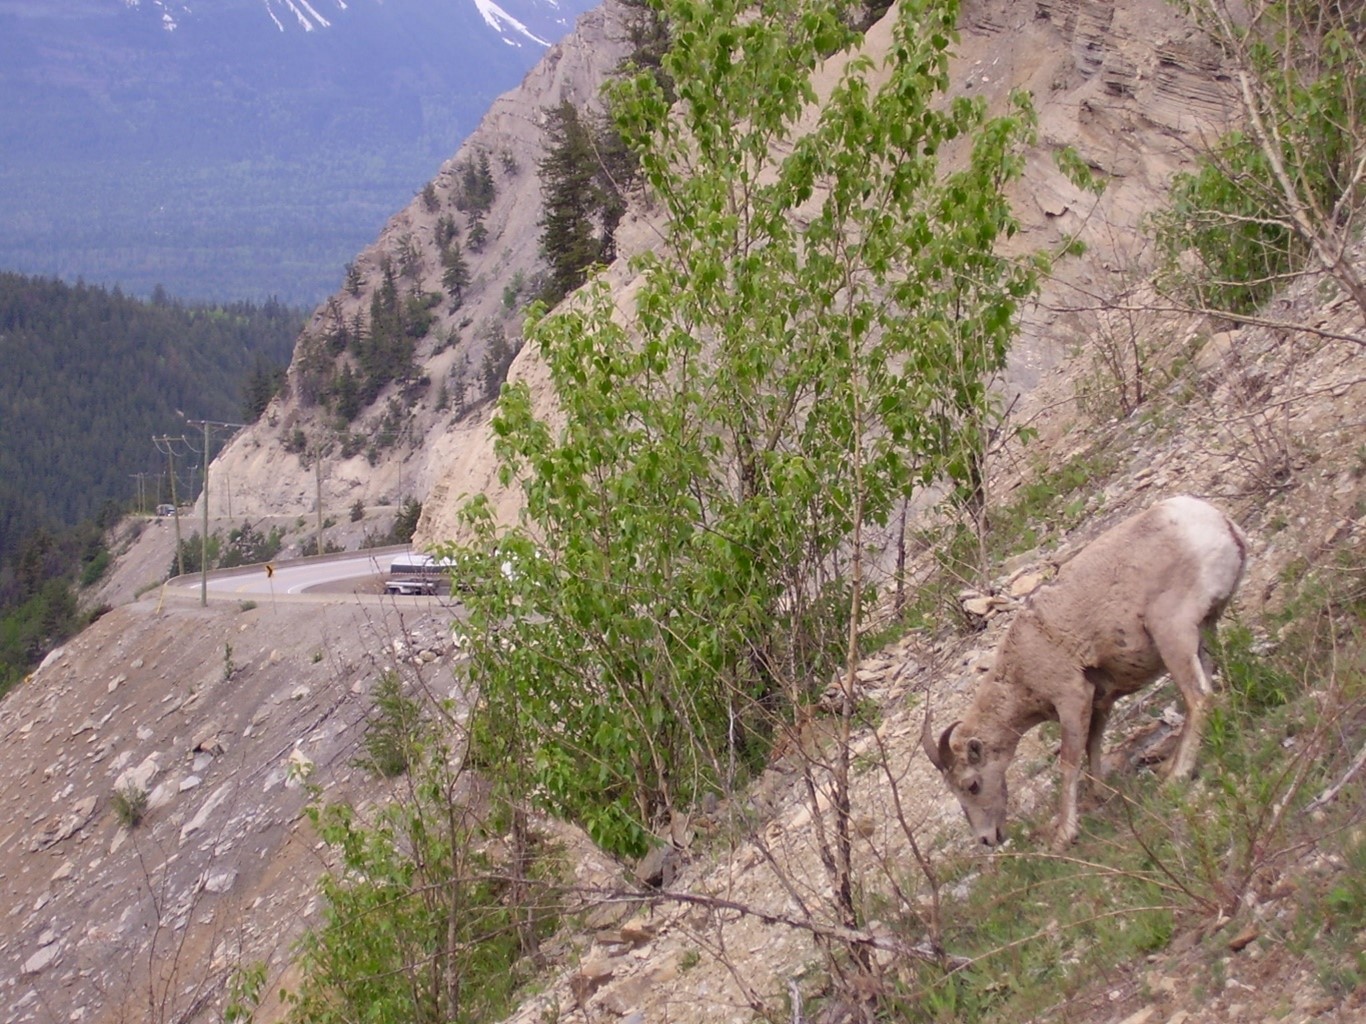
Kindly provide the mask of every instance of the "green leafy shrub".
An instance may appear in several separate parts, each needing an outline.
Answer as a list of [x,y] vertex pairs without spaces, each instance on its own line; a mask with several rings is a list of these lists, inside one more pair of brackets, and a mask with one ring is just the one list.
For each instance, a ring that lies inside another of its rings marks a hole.
[[1215,0],[1185,0],[1184,6],[1221,50],[1239,83],[1244,124],[1218,139],[1200,159],[1197,168],[1173,179],[1169,208],[1154,219],[1155,236],[1167,257],[1166,288],[1203,307],[1237,313],[1253,313],[1291,275],[1313,262],[1351,290],[1358,304],[1366,300],[1359,274],[1339,254],[1350,241],[1342,226],[1351,224],[1366,198],[1360,171],[1366,93],[1361,36],[1349,6],[1296,0],[1272,0],[1249,25],[1231,17]]
[[[1021,304],[1035,291],[1044,256],[1005,259],[996,250],[1018,228],[1005,198],[1034,127],[1028,100],[1016,95],[996,118],[978,100],[943,101],[956,5],[912,2],[901,6],[893,54],[876,77],[862,60],[852,63],[814,126],[801,123],[811,101],[806,77],[822,60],[861,41],[838,4],[784,0],[758,14],[742,4],[666,4],[663,16],[673,31],[663,77],[637,67],[609,90],[614,126],[668,220],[663,246],[641,262],[642,284],[627,312],[598,280],[586,283],[575,303],[533,313],[527,335],[543,353],[564,425],[538,420],[525,383],[503,384],[493,424],[503,479],[525,489],[527,531],[500,532],[479,500],[466,509],[471,546],[456,553],[465,596],[481,758],[496,766],[513,803],[530,799],[581,824],[596,841],[618,854],[640,854],[661,818],[702,794],[732,787],[764,759],[773,731],[825,684],[863,625],[868,585],[860,531],[883,528],[904,499],[930,479],[972,480],[999,411],[987,382],[1003,365]],[[936,157],[953,140],[964,140],[965,162],[943,172]]]
[[369,822],[345,804],[310,806],[308,816],[338,861],[338,870],[323,877],[321,888],[325,901],[322,925],[303,940],[299,987],[286,996],[293,1024],[339,1024],[359,1020],[421,1022],[425,1024],[473,1024],[502,1019],[518,986],[531,974],[536,946],[557,924],[560,909],[552,888],[554,860],[515,819],[511,824],[514,851],[501,861],[485,851],[487,833],[505,835],[509,822],[476,820],[460,802],[459,759],[435,744],[410,765],[411,786]]
[[147,809],[149,796],[146,790],[134,783],[130,783],[115,790],[111,798],[111,805],[119,822],[127,828],[134,829],[142,822]]
[[[1265,156],[1248,144],[1242,132],[1229,133],[1197,171],[1178,174],[1169,193],[1169,209],[1155,220],[1157,240],[1169,257],[1166,289],[1185,294],[1191,301],[1206,308],[1250,314],[1263,304],[1289,271],[1303,259],[1304,251],[1292,234],[1270,211],[1265,196],[1245,186],[1248,179],[1266,184],[1272,174]],[[1195,259],[1195,275],[1180,270],[1182,258],[1188,253]]]
[[423,739],[424,725],[420,705],[403,694],[401,680],[397,672],[387,671],[382,674],[376,686],[372,701],[372,714],[362,743],[367,754],[359,763],[381,777],[395,777],[406,773],[417,755]]

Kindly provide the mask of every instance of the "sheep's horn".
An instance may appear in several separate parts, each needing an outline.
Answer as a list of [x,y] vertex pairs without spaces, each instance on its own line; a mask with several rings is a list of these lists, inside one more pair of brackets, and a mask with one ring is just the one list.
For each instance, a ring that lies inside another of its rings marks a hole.
[[931,709],[927,703],[925,716],[922,728],[922,746],[930,762],[941,772],[946,770],[952,761],[952,753],[948,746],[948,737],[959,722],[952,723],[936,745],[933,734]]
[[940,771],[947,771],[953,767],[953,748],[948,746],[948,742],[953,735],[953,729],[959,728],[958,722],[953,722],[940,736],[940,742],[934,756],[933,761]]
[[923,723],[921,739],[922,747],[928,758],[936,769],[943,770],[933,736],[932,725],[932,712],[927,701]]
[[940,758],[944,763],[944,770],[947,771],[953,764],[953,748],[948,745],[949,737],[953,736],[953,729],[958,728],[958,722],[954,722],[944,730],[944,735],[940,737]]

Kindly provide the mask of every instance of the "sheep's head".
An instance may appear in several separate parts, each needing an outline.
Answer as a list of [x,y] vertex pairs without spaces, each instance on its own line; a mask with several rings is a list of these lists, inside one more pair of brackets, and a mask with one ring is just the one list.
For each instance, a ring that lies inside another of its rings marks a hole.
[[951,790],[958,799],[976,839],[986,846],[995,846],[1005,840],[1005,822],[1008,802],[1006,777],[1009,755],[1005,753],[991,754],[981,739],[975,736],[955,737],[954,732],[961,722],[954,722],[945,729],[936,743],[933,739],[930,716],[927,712],[922,733],[922,745],[930,761],[938,769]]

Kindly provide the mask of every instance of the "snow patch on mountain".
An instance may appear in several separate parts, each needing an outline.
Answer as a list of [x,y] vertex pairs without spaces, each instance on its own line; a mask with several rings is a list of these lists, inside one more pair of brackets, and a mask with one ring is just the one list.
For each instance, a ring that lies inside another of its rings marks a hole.
[[[337,13],[349,9],[345,0],[261,0],[267,15],[278,31],[283,32],[296,28],[308,32],[332,27]],[[528,42],[540,47],[548,47],[551,42],[494,0],[471,0],[482,19],[507,45],[519,47]],[[127,8],[149,8],[159,12],[163,29],[174,32],[182,19],[192,15],[191,5],[184,0],[122,0]],[[557,0],[543,0],[531,6],[556,10],[561,7]]]
[[500,33],[505,43],[516,46],[522,45],[514,38],[509,38],[507,34],[509,30],[543,47],[549,46],[550,42],[535,35],[527,26],[490,0],[474,0],[475,5],[486,24]]
[[[173,32],[178,26],[175,14],[167,0],[152,0],[150,7],[160,11],[160,18],[164,31]],[[125,6],[129,8],[138,8],[142,6],[141,0],[124,0]],[[180,9],[184,9],[182,4]]]
[[[330,28],[331,22],[306,0],[264,0],[267,11],[279,31],[284,31],[286,26],[281,19],[281,15],[292,14],[300,27],[305,31],[312,31],[317,28]],[[342,0],[336,0],[337,7],[345,11],[346,5]]]
[[[283,32],[293,23],[306,32],[331,27],[332,21],[309,0],[263,0],[266,12],[278,30]],[[178,27],[180,18],[192,14],[190,5],[183,0],[150,0],[145,5],[159,11],[163,29],[173,31]],[[122,0],[127,8],[140,8],[144,6],[144,0]],[[345,0],[331,0],[337,10],[344,11],[348,8]]]

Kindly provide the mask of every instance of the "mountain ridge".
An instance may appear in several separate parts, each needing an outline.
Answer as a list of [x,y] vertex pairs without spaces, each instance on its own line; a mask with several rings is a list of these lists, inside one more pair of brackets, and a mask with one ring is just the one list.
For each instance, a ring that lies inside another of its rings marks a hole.
[[[491,0],[467,0],[488,27],[500,33],[511,30],[512,36],[503,35],[503,41],[511,46],[533,45],[544,48],[554,41],[537,35],[528,25],[532,23],[548,27],[547,35],[562,35],[570,26],[560,12],[559,0],[508,0],[503,5]],[[312,0],[236,0],[235,7],[241,10],[251,7],[261,10],[280,33],[297,30],[307,33],[320,32],[345,25],[353,9],[378,0]],[[123,6],[137,12],[145,11],[165,33],[174,33],[187,26],[193,26],[201,15],[202,8],[185,0],[122,0]],[[233,6],[233,0],[218,0],[217,12]]]

